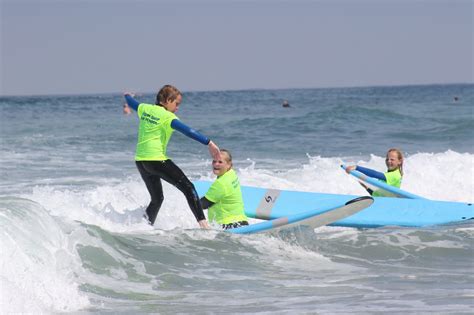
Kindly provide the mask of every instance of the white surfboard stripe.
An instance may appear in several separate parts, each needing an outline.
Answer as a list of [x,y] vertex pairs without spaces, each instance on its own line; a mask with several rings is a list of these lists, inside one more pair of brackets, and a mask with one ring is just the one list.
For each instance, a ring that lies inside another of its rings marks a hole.
[[271,212],[281,192],[280,190],[272,189],[268,189],[265,193],[263,198],[261,200],[256,210],[257,216],[259,218],[263,219],[267,219],[267,220],[271,218]]

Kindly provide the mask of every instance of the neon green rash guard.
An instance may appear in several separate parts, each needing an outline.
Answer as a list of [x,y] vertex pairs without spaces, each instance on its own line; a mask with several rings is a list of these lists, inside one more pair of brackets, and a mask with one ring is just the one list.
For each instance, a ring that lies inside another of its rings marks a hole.
[[231,169],[224,174],[216,179],[207,192],[205,198],[214,203],[209,209],[208,214],[208,218],[210,222],[215,221],[220,224],[228,224],[240,221],[246,221],[248,220],[244,212],[244,206],[239,179],[233,169]]
[[142,103],[138,107],[137,113],[140,120],[139,124],[138,139],[135,158],[136,161],[160,161],[169,159],[166,153],[168,143],[174,130],[171,126],[171,122],[178,117],[173,113],[160,106]]
[[[397,169],[392,171],[386,172],[384,173],[386,180],[387,184],[395,187],[400,188],[402,179],[402,176],[399,169]],[[372,196],[379,197],[383,197],[392,196],[394,195],[390,193],[383,190],[377,190],[373,192]]]

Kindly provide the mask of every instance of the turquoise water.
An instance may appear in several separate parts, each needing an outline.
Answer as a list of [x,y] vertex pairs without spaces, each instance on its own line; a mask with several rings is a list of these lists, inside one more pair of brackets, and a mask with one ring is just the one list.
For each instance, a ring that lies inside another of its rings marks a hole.
[[[1,171],[0,215],[2,259],[1,284],[2,308],[9,312],[151,312],[163,314],[184,313],[251,313],[268,312],[325,313],[350,312],[467,313],[473,310],[473,225],[469,224],[417,229],[391,227],[369,230],[329,227],[277,237],[261,235],[243,237],[198,229],[184,199],[174,187],[165,184],[165,201],[153,229],[138,220],[150,199],[133,162],[138,121],[135,115],[122,115],[123,98],[118,95],[0,97],[2,158]],[[365,194],[358,184],[338,168],[342,162],[359,164],[384,171],[384,154],[389,147],[400,147],[406,156],[403,189],[432,199],[470,202],[474,201],[473,176],[473,129],[474,85],[434,85],[424,86],[198,92],[185,92],[178,114],[182,121],[210,137],[221,147],[233,151],[235,169],[244,185],[345,194]],[[176,132],[169,146],[169,155],[193,179],[213,180],[206,147]],[[155,94],[137,95],[137,100],[153,103]],[[290,109],[280,106],[285,99],[290,102]]]

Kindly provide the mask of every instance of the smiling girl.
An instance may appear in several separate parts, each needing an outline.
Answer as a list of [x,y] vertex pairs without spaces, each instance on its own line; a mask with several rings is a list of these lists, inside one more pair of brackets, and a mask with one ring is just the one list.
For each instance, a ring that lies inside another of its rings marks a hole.
[[[389,185],[400,188],[403,175],[403,160],[404,160],[402,152],[398,149],[393,148],[388,150],[385,161],[387,168],[387,172],[383,173],[367,168],[355,165],[346,167],[346,172],[349,173],[354,170],[356,170],[370,177],[376,178],[385,182]],[[369,193],[373,196],[378,197],[385,196],[383,191],[373,190],[363,185]]]
[[214,159],[212,163],[213,173],[218,176],[205,195],[201,198],[201,202],[203,209],[209,208],[208,217],[210,222],[215,221],[225,229],[235,228],[240,226],[249,225],[244,210],[244,206],[239,179],[232,167],[232,157],[229,150],[221,149],[221,159]]

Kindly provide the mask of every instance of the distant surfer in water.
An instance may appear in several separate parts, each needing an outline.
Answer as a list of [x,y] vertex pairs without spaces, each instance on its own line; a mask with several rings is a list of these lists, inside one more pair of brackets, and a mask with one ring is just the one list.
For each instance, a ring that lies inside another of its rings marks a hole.
[[218,146],[205,136],[181,122],[175,114],[181,104],[182,98],[181,92],[175,87],[171,85],[164,85],[157,94],[155,105],[140,103],[133,98],[131,93],[123,93],[129,107],[136,111],[140,120],[139,124],[138,137],[135,159],[138,170],[151,196],[151,201],[147,208],[145,217],[152,226],[155,221],[159,210],[164,200],[161,179],[175,186],[184,194],[193,213],[201,228],[210,228],[203,212],[199,197],[192,183],[183,172],[167,155],[167,146],[173,132],[177,130],[189,137],[207,146],[213,159],[218,161],[221,157]]
[[124,115],[128,115],[131,114],[131,110],[129,106],[126,104],[124,104],[123,107],[123,113]]
[[210,222],[216,221],[225,230],[242,226],[249,225],[244,210],[244,206],[239,179],[232,167],[232,157],[229,150],[221,149],[221,159],[214,159],[212,163],[213,173],[218,176],[205,195],[200,199],[203,209],[209,208],[208,217]]
[[[388,150],[385,161],[387,168],[387,172],[383,173],[367,168],[355,165],[349,166],[345,169],[347,173],[349,173],[354,170],[356,170],[366,175],[383,181],[390,185],[395,187],[400,188],[403,175],[403,160],[404,160],[402,152],[398,149],[393,148]],[[374,191],[365,185],[361,183],[361,184],[369,193],[371,195],[375,197],[381,197],[385,196],[384,192],[379,190]]]

